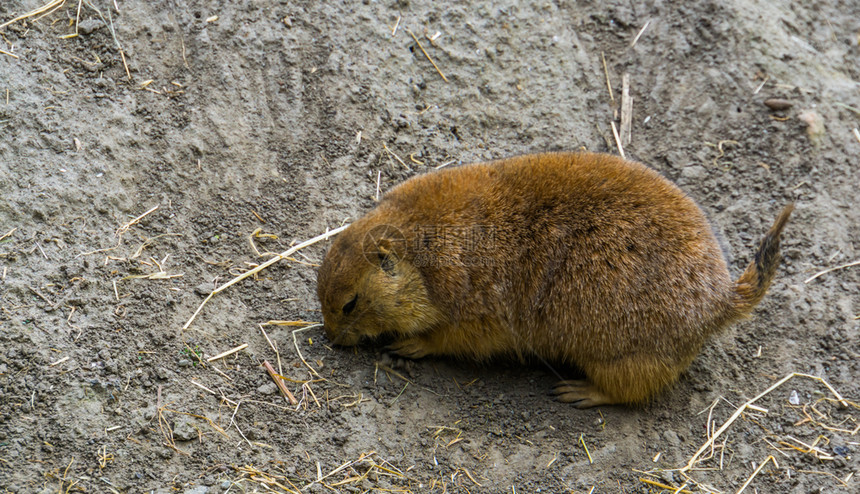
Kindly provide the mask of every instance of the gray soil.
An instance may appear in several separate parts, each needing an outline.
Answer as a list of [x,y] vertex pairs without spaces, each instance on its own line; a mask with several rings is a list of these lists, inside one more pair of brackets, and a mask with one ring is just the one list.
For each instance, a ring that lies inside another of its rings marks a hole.
[[[678,471],[739,406],[793,371],[821,377],[848,400],[860,398],[859,268],[839,269],[805,282],[818,271],[860,258],[860,135],[860,3],[853,0],[798,2],[779,0],[664,2],[497,2],[492,6],[417,0],[345,2],[137,2],[84,0],[73,38],[79,2],[70,1],[47,16],[15,22],[1,30],[0,119],[0,487],[15,493],[44,492],[661,492],[651,481],[692,491],[734,492],[772,455],[745,492],[857,492],[860,481],[859,409],[840,406],[822,382],[796,376],[764,397],[720,435],[695,471]],[[674,388],[640,408],[606,407],[581,411],[552,400],[548,392],[558,377],[575,377],[575,370],[501,361],[479,365],[442,359],[421,360],[399,375],[378,367],[380,344],[367,343],[351,350],[329,346],[321,327],[264,326],[298,406],[285,401],[260,363],[280,364],[259,325],[271,320],[320,321],[314,274],[327,245],[320,242],[213,297],[188,329],[181,329],[212,289],[265,260],[259,253],[279,252],[360,216],[374,205],[378,175],[383,192],[411,176],[437,167],[544,150],[618,151],[609,123],[620,119],[621,80],[626,72],[633,101],[632,139],[624,151],[675,181],[704,208],[724,240],[734,276],[743,269],[762,234],[785,203],[798,203],[783,242],[784,265],[755,315],[711,342]],[[44,4],[42,0],[0,2],[0,23]],[[787,98],[794,106],[776,112],[762,103],[769,98]],[[242,344],[248,347],[217,362],[206,359]],[[409,32],[448,78],[444,81]],[[610,99],[602,55],[615,98]]]

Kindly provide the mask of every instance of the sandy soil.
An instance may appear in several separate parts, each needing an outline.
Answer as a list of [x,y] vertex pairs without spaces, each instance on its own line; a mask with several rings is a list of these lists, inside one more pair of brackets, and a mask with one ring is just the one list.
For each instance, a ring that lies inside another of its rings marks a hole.
[[[859,409],[839,407],[822,383],[798,376],[766,395],[719,436],[697,471],[678,471],[740,405],[793,371],[820,376],[848,399],[860,399],[859,268],[835,270],[807,283],[812,274],[859,258],[860,135],[860,3],[853,1],[793,2],[782,0],[667,2],[499,2],[469,6],[420,0],[344,2],[134,2],[86,0],[75,33],[78,1],[0,30],[0,154],[0,487],[15,493],[44,492],[660,492],[653,482],[695,490],[734,492],[771,456],[745,492],[857,492],[860,479]],[[794,199],[798,207],[784,237],[784,268],[755,315],[712,342],[676,386],[647,407],[576,410],[549,398],[554,371],[504,362],[481,366],[439,359],[416,362],[408,376],[377,371],[378,347],[330,348],[320,327],[265,326],[299,406],[281,397],[260,363],[279,361],[259,327],[268,320],[320,321],[314,274],[327,245],[317,244],[214,297],[187,330],[181,328],[212,289],[278,252],[359,216],[373,205],[379,175],[382,190],[431,168],[534,151],[582,148],[618,153],[609,122],[617,121],[624,73],[633,99],[632,138],[625,151],[675,181],[703,207],[721,233],[737,275],[781,206]],[[0,22],[42,5],[42,0],[0,2]],[[762,103],[770,97],[791,100],[793,107],[775,112]],[[205,359],[242,344],[248,347],[215,363]],[[439,67],[432,66],[409,32]]]

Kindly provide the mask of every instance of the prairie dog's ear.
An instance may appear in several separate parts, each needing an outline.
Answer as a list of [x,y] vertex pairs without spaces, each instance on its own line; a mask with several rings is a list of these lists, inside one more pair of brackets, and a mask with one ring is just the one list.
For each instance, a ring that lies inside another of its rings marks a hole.
[[369,229],[362,242],[362,246],[365,257],[368,261],[381,267],[386,274],[390,276],[395,276],[395,266],[403,257],[407,251],[406,238],[402,232],[396,227],[385,224],[380,224]]
[[384,255],[388,255],[393,253],[393,248],[392,244],[391,239],[383,237],[376,239],[376,247],[379,252]]
[[380,266],[385,273],[390,276],[395,276],[395,265],[399,259],[393,247],[391,240],[387,238],[381,238],[377,240],[377,254]]

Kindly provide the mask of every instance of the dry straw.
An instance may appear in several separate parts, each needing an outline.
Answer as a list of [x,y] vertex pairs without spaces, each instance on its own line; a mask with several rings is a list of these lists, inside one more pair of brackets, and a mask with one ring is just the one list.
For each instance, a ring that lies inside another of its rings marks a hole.
[[331,237],[346,229],[350,225],[345,225],[335,229],[301,243],[277,255],[271,259],[253,269],[247,271],[236,277],[212,291],[205,299],[187,322],[182,329],[187,329],[191,324],[209,300],[215,295],[244,279],[254,275],[266,268],[304,248]]

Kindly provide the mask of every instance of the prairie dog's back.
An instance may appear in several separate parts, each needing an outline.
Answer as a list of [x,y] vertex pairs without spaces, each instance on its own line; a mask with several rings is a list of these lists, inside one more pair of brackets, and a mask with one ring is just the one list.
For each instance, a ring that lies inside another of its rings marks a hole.
[[[642,348],[645,340],[666,339],[659,350],[672,353],[691,351],[689,343],[697,347],[728,308],[731,283],[720,250],[706,219],[697,206],[676,187],[649,168],[608,155],[585,153],[559,153],[519,157],[490,163],[472,165],[417,177],[390,192],[380,206],[408,214],[404,224],[436,226],[433,232],[416,231],[415,245],[435,246],[426,236],[450,228],[488,228],[484,242],[472,243],[449,238],[435,249],[427,249],[457,262],[422,267],[432,299],[460,318],[502,312],[507,321],[521,333],[525,352],[572,361],[600,345],[603,354],[615,354]],[[655,330],[642,331],[644,320]],[[614,340],[610,346],[599,344],[606,339]],[[697,328],[694,336],[686,329],[691,326]]]

